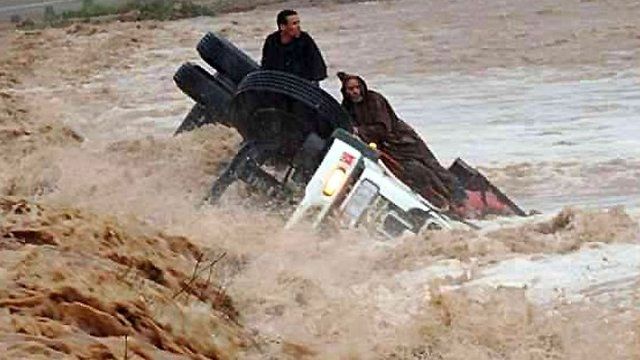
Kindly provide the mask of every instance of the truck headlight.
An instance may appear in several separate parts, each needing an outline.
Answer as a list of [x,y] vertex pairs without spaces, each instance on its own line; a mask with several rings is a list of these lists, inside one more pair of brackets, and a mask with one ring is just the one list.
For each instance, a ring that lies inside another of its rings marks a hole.
[[335,168],[332,172],[328,178],[323,189],[323,194],[327,196],[331,196],[338,192],[344,184],[347,178],[347,175],[345,170],[341,168]]

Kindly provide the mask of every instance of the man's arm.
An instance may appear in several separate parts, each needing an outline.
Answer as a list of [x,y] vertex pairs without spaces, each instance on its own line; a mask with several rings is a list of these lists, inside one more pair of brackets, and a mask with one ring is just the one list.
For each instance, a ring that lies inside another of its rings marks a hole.
[[393,135],[393,122],[392,113],[389,108],[390,106],[383,96],[373,91],[369,91],[368,94],[369,99],[367,99],[368,115],[369,118],[367,122],[358,127],[358,132],[369,142],[374,142],[381,145]]
[[385,140],[385,136],[386,130],[383,124],[377,123],[371,124],[364,124],[357,127],[357,132],[358,136],[362,138],[365,141],[369,143],[375,143],[379,146]]
[[323,80],[327,78],[327,68],[319,48],[318,47],[313,39],[310,35],[306,34],[306,39],[308,43],[308,52],[307,57],[308,65],[310,69],[311,79],[315,81],[319,81]]
[[270,35],[265,39],[262,50],[261,67],[266,70],[273,69],[275,68],[274,61],[274,51],[272,41],[272,36],[274,35]]
[[268,44],[268,38],[266,39],[263,45],[262,51],[261,64],[262,69],[267,69],[268,59],[268,48],[267,50]]

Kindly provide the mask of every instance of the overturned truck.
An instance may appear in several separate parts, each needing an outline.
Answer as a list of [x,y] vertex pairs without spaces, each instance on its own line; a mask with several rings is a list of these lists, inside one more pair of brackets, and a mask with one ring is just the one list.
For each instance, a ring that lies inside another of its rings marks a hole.
[[[395,177],[380,160],[378,151],[354,136],[350,117],[335,99],[319,87],[292,74],[277,71],[261,70],[257,63],[227,40],[213,33],[207,33],[198,44],[197,50],[203,60],[215,70],[213,74],[195,63],[187,62],[180,67],[174,76],[174,80],[179,88],[194,100],[195,104],[177,130],[177,134],[208,124],[222,124],[236,129],[243,139],[240,149],[224,170],[215,180],[207,197],[208,201],[215,204],[231,184],[238,180],[270,195],[282,197],[292,196],[291,188],[304,188],[302,197],[294,199],[295,209],[287,224],[288,228],[303,221],[309,221],[313,227],[319,227],[329,219],[343,227],[364,227],[377,234],[392,238],[407,232],[418,233],[425,229],[448,229],[461,224],[474,225],[437,208]],[[480,198],[486,200],[488,194],[502,203],[513,214],[524,216],[524,212],[496,188],[481,174],[458,158],[449,169],[469,191],[481,194]]]

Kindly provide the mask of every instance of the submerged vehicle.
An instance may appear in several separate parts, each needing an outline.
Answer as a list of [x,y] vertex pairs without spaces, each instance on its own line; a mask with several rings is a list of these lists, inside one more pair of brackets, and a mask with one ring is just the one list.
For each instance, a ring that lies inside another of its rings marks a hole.
[[[377,234],[392,238],[407,232],[418,233],[426,229],[447,229],[462,225],[473,226],[470,222],[436,207],[394,176],[380,159],[381,153],[371,144],[366,144],[354,135],[350,118],[338,101],[319,87],[306,80],[288,73],[261,69],[257,63],[227,40],[213,33],[207,33],[196,46],[200,56],[215,70],[214,74],[191,62],[184,63],[174,75],[174,80],[180,89],[194,100],[195,104],[177,130],[176,134],[208,124],[222,124],[236,129],[243,139],[240,149],[222,173],[215,180],[207,197],[209,202],[215,204],[231,184],[239,180],[271,196],[290,199],[296,207],[285,226],[290,227],[307,220],[314,227],[320,227],[330,219],[342,227],[363,227]],[[468,191],[479,193],[483,199],[489,194],[507,208],[510,213],[525,216],[524,212],[477,171],[460,159],[456,160],[449,169],[460,181]],[[297,197],[292,189],[303,189],[303,197]]]

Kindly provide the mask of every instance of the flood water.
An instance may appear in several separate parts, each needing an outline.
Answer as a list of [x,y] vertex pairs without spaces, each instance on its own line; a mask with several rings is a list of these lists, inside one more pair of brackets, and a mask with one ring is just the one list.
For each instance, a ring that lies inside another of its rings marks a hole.
[[[201,200],[220,166],[232,156],[238,139],[227,128],[211,127],[176,137],[171,136],[194,103],[173,84],[172,75],[184,61],[203,63],[194,48],[206,31],[221,32],[257,60],[264,35],[274,30],[273,9],[169,22],[117,23],[48,30],[19,37],[16,57],[31,66],[6,93],[22,100],[36,131],[55,119],[77,132],[85,141],[66,145],[67,137],[46,139],[27,156],[21,156],[22,136],[14,141],[16,164],[12,163],[9,190],[54,203],[143,221],[154,229],[187,237],[201,246],[228,252],[229,263],[220,266],[219,280],[241,315],[241,326],[275,344],[274,358],[282,358],[281,347],[310,347],[318,358],[373,358],[407,343],[434,345],[450,358],[501,358],[485,350],[496,344],[517,344],[509,354],[533,354],[547,344],[521,342],[508,321],[500,329],[501,313],[484,312],[475,298],[457,308],[432,301],[440,282],[461,290],[484,284],[496,288],[513,286],[539,304],[555,306],[558,291],[574,295],[562,299],[600,299],[600,292],[616,292],[617,301],[603,300],[614,308],[620,303],[637,310],[637,264],[639,260],[637,213],[640,208],[640,125],[635,121],[640,110],[639,71],[631,65],[635,50],[613,51],[613,43],[634,50],[637,15],[599,2],[564,3],[549,2],[463,2],[404,0],[304,8],[303,18],[328,60],[330,77],[321,86],[339,98],[338,70],[360,73],[371,87],[387,97],[399,116],[415,127],[445,166],[459,156],[476,167],[523,208],[541,210],[544,215],[513,224],[504,219],[488,220],[481,231],[432,233],[384,242],[357,230],[321,236],[305,228],[283,231],[283,219],[248,206],[200,207]],[[582,360],[579,351],[608,353],[619,343],[635,350],[634,339],[620,321],[619,338],[593,341],[600,333],[612,337],[611,327],[585,327],[571,320],[582,340],[577,343],[569,330],[562,337],[562,351]],[[556,333],[531,327],[528,307],[521,328],[537,339],[556,339]],[[448,310],[458,323],[423,318]],[[580,210],[558,213],[564,206],[591,207],[593,212]],[[601,56],[604,64],[578,62]],[[425,334],[415,327],[447,332]],[[505,304],[527,304],[523,297]],[[465,61],[453,63],[450,53]],[[558,216],[561,220],[538,224]],[[457,343],[463,350],[446,347]]]
[[[633,207],[640,205],[640,183],[638,161],[640,157],[640,125],[637,118],[640,111],[640,77],[637,71],[624,71],[604,77],[588,78],[582,73],[561,72],[557,70],[520,69],[516,70],[497,70],[474,76],[457,74],[429,77],[394,78],[381,76],[370,81],[388,97],[398,113],[417,128],[443,163],[448,164],[458,156],[477,166],[488,167],[502,167],[521,164],[531,164],[533,172],[543,172],[549,167],[554,169],[556,176],[544,176],[548,184],[537,183],[538,193],[520,196],[519,200],[528,206],[549,210],[554,210],[565,205],[609,205],[618,203]],[[563,195],[557,191],[564,182],[573,184]],[[587,181],[574,182],[578,177]]]

